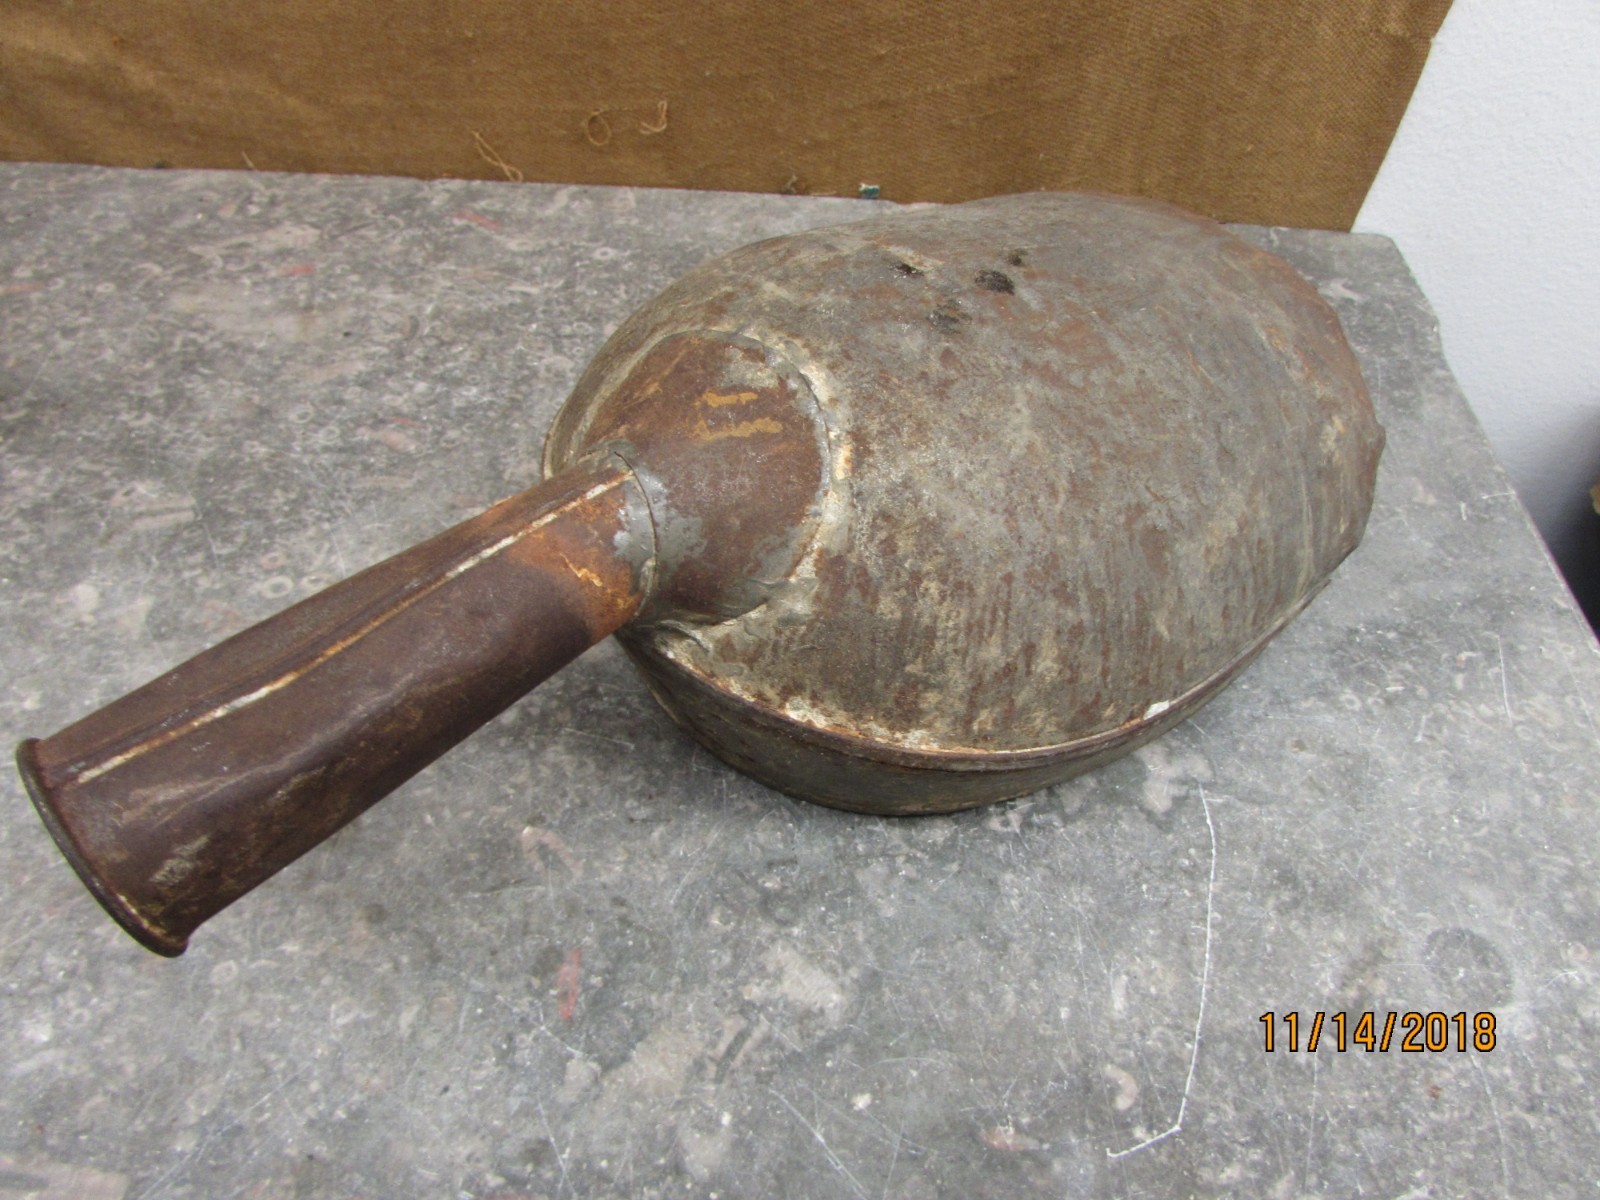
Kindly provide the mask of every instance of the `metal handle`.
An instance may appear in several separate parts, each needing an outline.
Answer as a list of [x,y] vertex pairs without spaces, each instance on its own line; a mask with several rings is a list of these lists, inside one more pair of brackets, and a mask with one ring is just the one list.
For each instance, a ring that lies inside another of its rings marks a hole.
[[180,954],[194,928],[340,828],[639,611],[653,546],[645,497],[626,465],[600,458],[508,500],[237,635],[53,736],[20,744],[17,759],[29,792],[65,856],[111,915],[142,944],[164,955]]

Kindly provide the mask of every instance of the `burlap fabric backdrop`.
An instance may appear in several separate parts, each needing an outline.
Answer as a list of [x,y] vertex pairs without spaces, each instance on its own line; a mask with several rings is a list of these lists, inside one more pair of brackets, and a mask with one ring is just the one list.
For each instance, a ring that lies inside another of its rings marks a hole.
[[476,0],[395,3],[283,0],[268,4],[166,0],[8,0],[0,9],[0,157],[129,165],[404,174],[843,194],[874,184],[887,199],[947,201],[1034,188],[1093,188],[1163,197],[1224,219],[1347,229],[1391,140],[1449,0],[1358,0],[1337,4],[1280,0],[1115,0],[781,4],[774,0],[616,0],[612,3]]

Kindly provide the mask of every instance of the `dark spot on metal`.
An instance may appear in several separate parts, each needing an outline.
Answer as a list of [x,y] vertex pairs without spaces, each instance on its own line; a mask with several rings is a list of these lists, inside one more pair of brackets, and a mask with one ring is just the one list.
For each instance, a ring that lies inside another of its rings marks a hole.
[[923,277],[924,271],[907,262],[901,260],[894,263],[894,270],[899,274],[909,277]]
[[1010,266],[1017,267],[1021,267],[1025,265],[1026,259],[1025,251],[1019,249],[1010,251],[1006,257],[1006,261]]
[[1015,286],[1011,278],[1002,272],[988,269],[977,271],[975,278],[976,284],[980,287],[993,292],[1005,294],[1014,294]]

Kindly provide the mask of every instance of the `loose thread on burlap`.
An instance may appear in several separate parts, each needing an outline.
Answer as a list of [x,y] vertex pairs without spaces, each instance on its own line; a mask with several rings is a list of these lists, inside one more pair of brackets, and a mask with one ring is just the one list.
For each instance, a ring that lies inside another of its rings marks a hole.
[[665,132],[668,126],[668,101],[664,99],[658,102],[655,123],[639,122],[639,132],[646,136],[659,134]]
[[502,172],[507,181],[518,183],[524,182],[525,178],[522,171],[509,163],[489,144],[477,130],[471,130],[476,150],[484,161]]
[[586,140],[592,145],[598,148],[607,145],[611,142],[613,135],[612,127],[604,114],[604,110],[593,110],[586,119],[583,126],[583,130]]

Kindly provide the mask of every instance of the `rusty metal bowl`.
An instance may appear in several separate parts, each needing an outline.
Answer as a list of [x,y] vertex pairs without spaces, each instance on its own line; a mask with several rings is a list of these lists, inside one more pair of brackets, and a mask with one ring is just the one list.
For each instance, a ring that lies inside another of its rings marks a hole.
[[[1212,223],[1163,204],[1079,195],[1032,194],[888,216],[749,246],[692,271],[619,329],[581,380],[546,442],[547,473],[618,435],[616,411],[672,344],[718,336],[748,347],[810,398],[824,432],[826,484],[816,495],[808,546],[792,570],[767,575],[761,601],[736,615],[649,611],[618,634],[665,710],[709,750],[771,786],[807,800],[872,813],[936,813],[1018,796],[1103,763],[1183,720],[1225,685],[1306,604],[1362,535],[1382,440],[1358,368],[1330,309],[1290,267]],[[801,494],[814,482],[815,464],[771,457],[760,468],[773,483],[797,468]],[[725,387],[709,376],[682,389]]]
[[49,738],[19,747],[22,776],[62,850],[113,917],[151,949],[178,954],[197,925],[334,831],[593,643],[615,630],[673,719],[719,756],[772,786],[812,801],[871,813],[937,813],[1020,795],[1104,762],[1181,721],[1231,680],[1314,595],[1362,536],[1383,436],[1332,310],[1287,265],[1209,222],[1163,204],[1096,196],[1036,194],[902,212],[748,246],[691,272],[624,323],[592,363],[548,436],[545,483],[270,619]]

